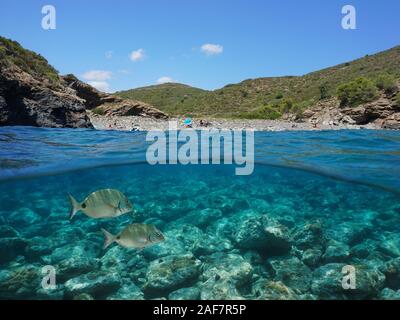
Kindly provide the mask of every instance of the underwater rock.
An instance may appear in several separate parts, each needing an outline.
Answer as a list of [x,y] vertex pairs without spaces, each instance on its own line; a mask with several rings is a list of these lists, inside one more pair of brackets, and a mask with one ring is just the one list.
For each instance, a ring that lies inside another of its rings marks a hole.
[[215,253],[207,258],[206,262],[203,266],[203,272],[200,278],[203,282],[200,286],[201,291],[200,295],[202,300],[231,299],[243,299],[243,296],[240,294],[239,289],[249,284],[253,273],[253,267],[242,256],[231,253]]
[[317,295],[319,299],[369,299],[376,298],[380,291],[383,287],[385,282],[385,275],[377,269],[366,265],[354,265],[356,272],[356,285],[355,289],[344,290],[342,286],[342,277],[343,279],[342,269],[345,264],[337,263],[331,263],[316,269],[313,274],[312,292]]
[[198,300],[200,296],[200,291],[198,288],[194,287],[190,287],[188,288],[182,288],[172,292],[168,295],[168,299],[171,300]]
[[370,254],[370,253],[375,251],[377,246],[376,242],[372,240],[368,239],[367,240],[360,243],[352,247],[350,251],[352,257],[363,259],[367,258]]
[[380,269],[386,277],[386,281],[385,285],[391,289],[398,290],[400,289],[400,256],[399,258],[393,259],[385,263]]
[[139,287],[132,283],[129,284],[125,285],[126,284],[122,284],[120,289],[115,293],[106,298],[108,299],[106,300],[142,300],[144,299],[144,295],[142,291],[141,291]]
[[36,213],[30,209],[25,207],[23,207],[19,209],[10,213],[8,217],[8,219],[11,225],[16,227],[18,229],[22,229],[26,227],[34,226],[36,224],[40,223],[42,220],[41,216]]
[[188,254],[184,255],[171,255],[152,261],[149,266],[146,277],[147,281],[144,287],[145,292],[152,293],[152,292],[173,290],[190,283],[196,279],[199,275],[200,269],[200,261],[196,259],[193,255]]
[[36,291],[36,298],[42,300],[64,300],[65,288],[63,285],[56,285],[58,286],[54,289],[45,289],[41,287],[41,288]]
[[327,242],[321,222],[315,222],[313,223],[309,223],[295,230],[292,239],[293,245],[302,250],[311,249],[316,249],[324,251]]
[[254,284],[252,288],[252,294],[255,299],[266,300],[298,300],[299,296],[290,288],[280,281],[273,281],[266,279],[258,279]]
[[331,263],[320,267],[313,271],[313,277],[311,287],[311,291],[320,299],[328,300],[341,299],[345,299],[345,291],[342,286],[342,277],[343,279],[342,269],[345,264],[339,263]]
[[197,257],[211,254],[215,252],[232,250],[233,247],[231,241],[228,239],[221,238],[213,234],[206,233],[202,237],[198,238],[190,249],[195,256]]
[[327,247],[322,257],[325,262],[325,263],[338,262],[344,262],[349,258],[350,254],[350,249],[348,245],[332,240],[327,244]]
[[26,240],[16,237],[12,237],[14,238],[0,238],[0,264],[1,264],[14,260],[17,256],[22,255],[24,255],[26,246],[29,244]]
[[115,273],[110,273],[98,272],[94,271],[68,280],[65,284],[66,293],[67,297],[72,297],[84,293],[91,295],[96,298],[100,298],[101,299],[105,297],[109,294],[117,290],[120,286],[121,281],[119,275]]
[[80,293],[82,294],[79,294],[73,297],[73,300],[94,300],[94,299],[91,295],[84,293]]
[[396,233],[389,233],[389,232],[381,235],[381,239],[383,239],[379,242],[378,249],[378,250],[385,254],[386,254],[394,258],[399,257],[400,257],[400,234]]
[[371,234],[372,226],[366,221],[362,223],[354,223],[354,221],[349,222],[344,222],[340,224],[335,226],[333,229],[329,229],[327,236],[332,239],[334,239],[342,243],[352,246],[359,243],[363,241]]
[[11,226],[5,225],[0,225],[0,238],[15,238],[19,237],[19,233],[13,228]]
[[37,290],[40,285],[42,278],[40,272],[40,268],[33,265],[25,265],[22,267],[18,267],[14,269],[0,271],[0,297],[3,299],[30,299],[35,296]]
[[287,228],[270,219],[251,218],[246,220],[240,225],[236,234],[236,242],[239,248],[248,249],[261,249],[268,254],[273,255],[278,255],[287,253],[291,247],[287,233],[288,233]]
[[400,300],[400,290],[395,291],[389,288],[384,288],[380,293],[378,297],[378,299],[385,300]]
[[56,266],[57,274],[57,278],[61,281],[65,281],[69,279],[73,278],[99,268],[99,260],[95,258],[87,257],[80,257],[72,256],[59,262]]
[[222,214],[221,210],[218,209],[206,208],[207,209],[191,211],[183,217],[179,219],[174,223],[179,224],[190,224],[201,228],[208,225],[212,222],[214,222],[220,218],[221,218]]
[[35,238],[31,238],[26,248],[25,249],[25,256],[28,260],[33,261],[41,260],[42,257],[51,254],[52,250],[51,246],[49,246],[49,242],[48,239],[41,237],[33,237]]
[[308,266],[308,267],[313,268],[317,267],[319,265],[322,258],[322,251],[317,249],[306,249],[302,254],[301,258],[302,262]]
[[300,292],[305,293],[310,289],[312,277],[312,271],[303,263],[296,257],[292,257],[288,258],[284,258],[272,259],[268,260],[268,264],[270,265],[273,272],[273,276],[275,281],[279,281],[283,283],[289,287],[294,288]]

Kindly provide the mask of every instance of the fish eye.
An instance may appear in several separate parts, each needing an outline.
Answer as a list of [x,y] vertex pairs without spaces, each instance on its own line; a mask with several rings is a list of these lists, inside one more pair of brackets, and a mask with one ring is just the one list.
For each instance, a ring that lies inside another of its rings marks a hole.
[[119,239],[122,237],[118,236],[116,238],[117,240],[121,240]]
[[88,206],[84,203],[82,205],[83,210],[84,209]]

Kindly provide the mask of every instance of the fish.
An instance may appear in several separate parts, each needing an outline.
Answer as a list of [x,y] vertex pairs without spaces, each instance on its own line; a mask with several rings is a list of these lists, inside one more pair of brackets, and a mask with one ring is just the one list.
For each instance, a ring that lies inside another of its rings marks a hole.
[[105,229],[101,229],[105,237],[103,249],[105,249],[114,242],[123,247],[128,248],[143,249],[150,246],[161,242],[165,240],[165,238],[161,231],[157,229],[153,224],[147,224],[135,223],[125,227],[119,234],[115,235],[112,234]]
[[68,194],[71,203],[70,220],[80,211],[81,211],[88,216],[95,219],[102,218],[106,218],[117,217],[132,211],[133,210],[133,206],[127,197],[121,192],[117,190],[113,189],[103,189],[94,192],[87,196],[85,200],[80,203],[70,194]]

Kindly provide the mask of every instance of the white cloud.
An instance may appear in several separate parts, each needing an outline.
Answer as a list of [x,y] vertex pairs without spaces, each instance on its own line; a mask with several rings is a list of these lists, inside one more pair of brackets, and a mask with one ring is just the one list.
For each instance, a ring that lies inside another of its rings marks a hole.
[[130,55],[130,59],[133,61],[138,61],[142,60],[145,56],[145,52],[144,49],[140,48],[140,49],[132,51]]
[[112,72],[108,71],[100,70],[92,70],[85,72],[82,76],[85,80],[97,82],[102,81],[104,81],[110,79],[112,75]]
[[105,58],[108,59],[112,59],[113,55],[113,52],[111,51],[107,51],[105,54]]
[[166,76],[162,76],[164,77],[160,77],[157,81],[158,84],[168,83],[175,82],[175,80],[170,77]]
[[98,90],[104,92],[109,92],[110,90],[110,86],[108,82],[104,81],[89,81],[88,84],[89,84]]
[[223,46],[222,46],[218,44],[205,44],[201,46],[201,51],[207,55],[208,56],[221,54],[223,51]]

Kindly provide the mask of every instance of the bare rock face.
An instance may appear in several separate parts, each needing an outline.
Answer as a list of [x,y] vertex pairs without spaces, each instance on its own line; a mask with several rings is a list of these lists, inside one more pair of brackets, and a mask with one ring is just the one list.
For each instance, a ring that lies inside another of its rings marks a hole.
[[400,106],[394,100],[394,96],[387,96],[382,92],[380,96],[377,100],[354,107],[340,107],[339,101],[335,98],[320,101],[312,107],[304,111],[303,116],[305,119],[312,123],[330,124],[331,125],[347,124],[364,125],[372,123],[382,128],[389,129],[400,129]]
[[76,96],[74,92],[65,88],[60,84],[53,84],[43,79],[37,78],[22,70],[16,65],[11,65],[0,64],[0,126],[9,125],[22,125],[46,127],[92,128],[92,125],[86,113],[84,101]]
[[168,119],[168,115],[148,104],[138,101],[128,99],[124,99],[116,96],[100,92],[89,85],[82,82],[72,75],[67,75],[62,78],[71,89],[75,90],[78,97],[84,99],[86,108],[90,110],[95,108],[103,114],[107,116],[138,116],[162,119]]

